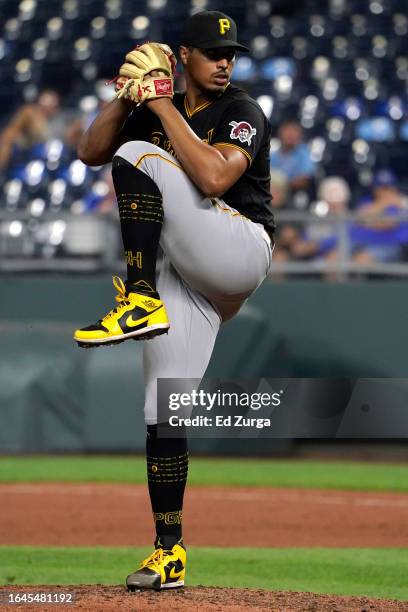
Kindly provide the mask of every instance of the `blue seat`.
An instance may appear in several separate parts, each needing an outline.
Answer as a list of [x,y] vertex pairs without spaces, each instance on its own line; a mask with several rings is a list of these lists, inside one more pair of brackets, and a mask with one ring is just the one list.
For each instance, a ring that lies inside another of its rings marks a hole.
[[260,65],[260,73],[264,80],[274,80],[281,76],[288,76],[294,79],[296,71],[296,67],[294,62],[291,58],[279,57],[275,57],[273,58],[269,58],[263,61]]
[[387,117],[395,121],[401,120],[408,111],[408,103],[400,96],[392,96],[389,98],[385,98],[378,101],[375,105],[372,114],[381,117]]
[[255,79],[257,75],[257,66],[252,58],[244,55],[237,58],[234,68],[233,76],[234,80],[245,82],[251,81]]
[[359,119],[364,113],[364,103],[362,99],[357,97],[349,97],[345,99],[339,99],[334,102],[330,107],[330,115],[334,117],[337,116],[341,117],[350,121],[355,121]]
[[368,118],[364,118],[357,122],[356,129],[356,136],[365,140],[368,142],[394,142],[396,135],[396,130],[393,121],[385,117],[372,117]]
[[408,120],[405,120],[401,125],[400,127],[399,134],[400,139],[408,142]]

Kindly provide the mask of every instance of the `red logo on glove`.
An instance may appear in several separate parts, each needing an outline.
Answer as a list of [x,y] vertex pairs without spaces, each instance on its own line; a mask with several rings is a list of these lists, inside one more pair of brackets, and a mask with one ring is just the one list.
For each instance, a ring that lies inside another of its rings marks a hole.
[[171,95],[172,93],[172,80],[170,79],[162,79],[158,80],[154,81],[156,95]]

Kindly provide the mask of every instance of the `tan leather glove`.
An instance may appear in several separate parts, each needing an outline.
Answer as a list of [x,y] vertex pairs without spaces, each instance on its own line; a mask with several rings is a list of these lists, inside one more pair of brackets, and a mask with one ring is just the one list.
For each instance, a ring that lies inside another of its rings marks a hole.
[[173,81],[177,59],[169,46],[164,44],[152,42],[144,44],[127,54],[125,63],[121,66],[116,85],[116,97],[129,99],[136,103],[140,103],[150,100],[163,97],[172,98],[174,93]]

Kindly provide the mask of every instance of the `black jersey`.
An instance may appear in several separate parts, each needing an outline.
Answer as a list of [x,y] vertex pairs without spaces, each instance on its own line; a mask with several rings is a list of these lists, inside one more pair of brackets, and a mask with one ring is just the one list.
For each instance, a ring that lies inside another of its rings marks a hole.
[[[231,188],[221,197],[227,204],[255,222],[263,224],[269,232],[274,231],[275,227],[271,208],[269,151],[271,133],[269,123],[260,106],[244,91],[230,84],[221,95],[191,111],[185,94],[176,93],[173,100],[175,106],[189,125],[199,138],[211,145],[237,148],[245,155],[248,161],[247,169]],[[125,123],[124,132],[128,140],[142,140],[153,143],[174,155],[174,151],[159,119],[145,104],[133,111]]]

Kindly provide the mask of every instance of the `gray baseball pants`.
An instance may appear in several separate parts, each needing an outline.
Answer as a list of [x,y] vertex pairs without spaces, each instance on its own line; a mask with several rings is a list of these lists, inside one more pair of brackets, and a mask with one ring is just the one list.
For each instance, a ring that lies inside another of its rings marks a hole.
[[168,334],[144,343],[143,349],[145,386],[145,420],[148,425],[157,423],[157,378],[171,378],[202,379],[208,365],[221,322],[234,315],[243,303],[257,288],[269,272],[272,256],[271,242],[262,225],[252,222],[217,198],[206,198],[195,186],[183,170],[176,158],[153,144],[141,141],[130,141],[121,146],[116,154],[147,174],[156,184],[163,197],[164,220],[160,242],[162,257],[157,289],[166,306],[171,326]]

